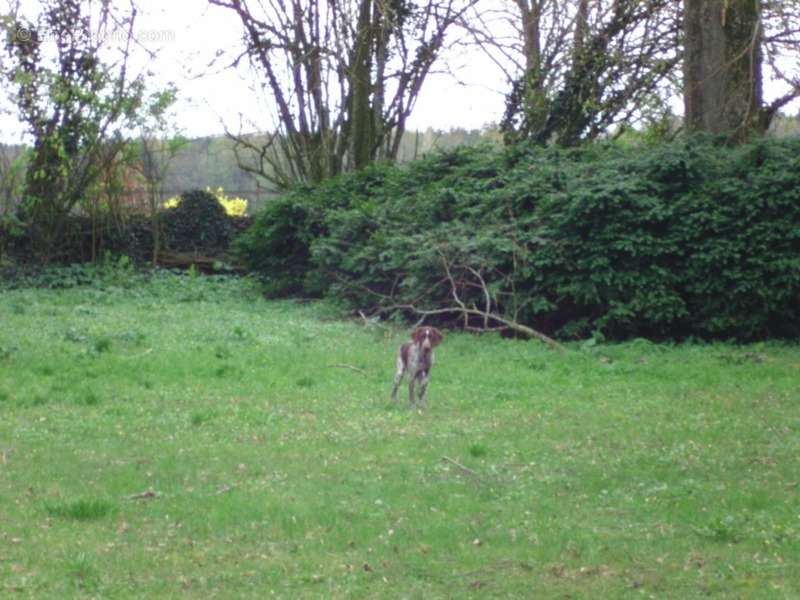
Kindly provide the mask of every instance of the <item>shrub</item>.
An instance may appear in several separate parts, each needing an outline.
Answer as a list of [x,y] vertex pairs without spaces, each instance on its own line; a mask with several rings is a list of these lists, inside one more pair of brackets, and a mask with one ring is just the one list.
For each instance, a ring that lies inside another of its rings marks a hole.
[[225,195],[222,188],[218,188],[215,193],[219,202],[223,207],[227,215],[231,217],[244,217],[247,212],[248,201],[245,199],[237,197],[230,197]]
[[461,149],[400,166],[377,166],[309,188],[293,190],[268,206],[236,247],[244,262],[284,292],[325,294],[351,308],[378,311],[400,303],[429,309],[453,305],[453,283],[465,305],[485,306],[487,292],[493,311],[563,338],[597,334],[616,339],[638,336],[657,338],[729,338],[798,337],[800,320],[796,307],[800,298],[800,140],[767,140],[738,148],[721,147],[708,139],[688,139],[665,144],[640,146],[600,144],[567,151],[520,146],[503,151]]
[[[226,195],[223,188],[219,187],[214,190],[207,186],[205,191],[214,195],[225,211],[228,216],[233,217],[244,217],[247,213],[248,200],[237,197],[231,197]],[[164,202],[163,207],[167,209],[176,208],[180,202],[180,198],[176,196],[168,199]]]
[[164,222],[168,246],[175,250],[184,251],[195,251],[199,249],[220,249],[228,246],[232,233],[232,228],[230,220],[223,207],[212,193],[200,189],[182,193],[179,204],[174,208],[167,209],[164,215]]
[[302,293],[304,289],[304,278],[311,268],[309,247],[312,240],[321,233],[320,226],[320,213],[315,208],[313,199],[300,199],[297,193],[282,196],[270,202],[256,217],[252,225],[236,238],[232,246],[233,253],[237,260],[249,270],[260,274],[266,283],[268,295],[277,296]]

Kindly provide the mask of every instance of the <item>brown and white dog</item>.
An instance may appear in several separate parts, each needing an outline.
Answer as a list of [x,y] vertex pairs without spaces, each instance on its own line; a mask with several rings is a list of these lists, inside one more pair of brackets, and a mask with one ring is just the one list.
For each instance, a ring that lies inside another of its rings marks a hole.
[[415,383],[419,382],[418,400],[421,405],[425,404],[425,394],[434,360],[433,349],[441,343],[444,335],[436,328],[423,326],[415,329],[411,335],[411,342],[404,343],[400,346],[396,362],[396,370],[392,392],[392,400],[396,401],[398,388],[405,373],[409,373],[409,403],[411,407],[415,406],[414,391]]

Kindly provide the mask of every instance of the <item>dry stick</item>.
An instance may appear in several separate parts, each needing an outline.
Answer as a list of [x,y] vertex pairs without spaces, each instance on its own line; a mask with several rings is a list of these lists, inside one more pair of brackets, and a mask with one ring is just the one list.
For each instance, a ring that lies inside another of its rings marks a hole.
[[220,495],[231,491],[236,488],[236,485],[225,485],[210,495]]
[[361,373],[363,375],[368,375],[365,371],[357,367],[351,365],[343,364],[331,364],[329,365],[324,365],[328,368],[341,368],[350,369],[357,372]]
[[[486,309],[484,315],[484,328],[488,329],[489,325],[488,324],[491,305],[491,297],[487,286],[480,272],[471,267],[467,266],[466,267],[480,282],[480,286],[484,294],[484,298]],[[473,308],[477,308],[474,305],[473,303]]]
[[[463,315],[466,325],[468,325],[468,316],[475,316],[482,317],[485,323],[492,321],[499,323],[506,328],[529,337],[538,339],[551,347],[562,351],[566,350],[563,346],[545,334],[512,320],[506,319],[488,310],[484,311],[469,307],[462,301],[458,295],[456,283],[450,269],[450,265],[444,256],[440,254],[447,278],[450,283],[453,300],[457,306],[430,310],[422,310],[411,304],[399,304],[387,307],[382,311],[399,310],[410,310],[422,317],[441,314],[459,313]],[[488,294],[488,288],[481,276],[483,291]]]
[[150,489],[140,493],[127,496],[128,500],[153,499],[162,496],[162,494],[150,488]]
[[462,311],[464,315],[465,323],[467,322],[467,316],[471,315],[483,317],[485,325],[488,325],[489,319],[498,322],[513,330],[523,334],[529,337],[534,337],[560,350],[564,350],[564,347],[548,336],[531,328],[504,318],[494,313],[490,312],[490,297],[487,285],[481,275],[469,266],[465,267],[472,272],[480,281],[480,286],[484,292],[487,304],[485,311],[481,311],[474,307],[469,309],[458,296],[457,286],[450,269],[450,265],[443,253],[439,253],[448,279],[450,283],[453,298],[459,308],[454,310]]
[[481,479],[481,477],[474,471],[470,469],[453,459],[447,456],[442,456],[442,461],[448,462],[452,464],[462,471],[471,476]]

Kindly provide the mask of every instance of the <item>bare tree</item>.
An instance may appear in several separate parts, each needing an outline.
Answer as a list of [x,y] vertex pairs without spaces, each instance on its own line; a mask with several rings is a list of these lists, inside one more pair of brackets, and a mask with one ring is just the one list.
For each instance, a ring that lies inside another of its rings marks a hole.
[[[664,112],[680,54],[678,50],[679,12],[675,3],[668,0],[509,0],[499,9],[480,4],[462,23],[477,43],[499,64],[503,65],[511,90],[502,124],[507,140],[530,139],[543,143],[555,142],[566,146],[597,137],[616,123],[625,123]],[[504,26],[512,33],[498,37],[494,32]]]
[[242,23],[245,49],[233,64],[247,58],[262,79],[264,89],[276,109],[276,125],[259,139],[232,132],[240,166],[283,189],[294,182],[316,182],[344,171],[360,168],[378,159],[395,159],[410,115],[424,83],[447,41],[447,32],[475,0],[429,0],[421,5],[405,0],[253,0],[210,0],[211,4],[235,11]]

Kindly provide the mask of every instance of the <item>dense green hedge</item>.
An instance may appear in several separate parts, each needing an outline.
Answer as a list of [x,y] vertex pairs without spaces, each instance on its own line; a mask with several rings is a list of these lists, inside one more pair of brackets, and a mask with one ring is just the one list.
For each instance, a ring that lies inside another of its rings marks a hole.
[[707,140],[695,139],[651,146],[595,145],[570,151],[521,147],[499,152],[488,148],[464,149],[400,166],[382,166],[291,192],[269,204],[235,246],[239,259],[266,278],[273,293],[328,295],[352,307],[371,312],[406,303],[429,309],[453,305],[452,282],[464,303],[485,306],[484,282],[495,310],[518,321],[562,337],[597,335],[618,339],[634,336],[679,339],[689,337],[750,339],[800,336],[800,140],[767,140],[734,149]]

